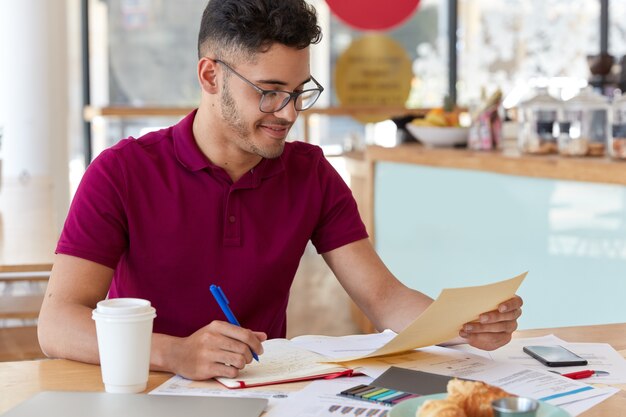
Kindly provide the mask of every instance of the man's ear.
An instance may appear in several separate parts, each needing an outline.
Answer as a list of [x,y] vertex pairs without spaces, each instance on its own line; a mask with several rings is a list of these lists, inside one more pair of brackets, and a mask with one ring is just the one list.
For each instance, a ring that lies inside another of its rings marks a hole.
[[200,85],[203,91],[209,94],[215,94],[218,92],[217,71],[216,72],[217,65],[216,61],[207,57],[203,57],[198,61],[197,70],[197,74]]

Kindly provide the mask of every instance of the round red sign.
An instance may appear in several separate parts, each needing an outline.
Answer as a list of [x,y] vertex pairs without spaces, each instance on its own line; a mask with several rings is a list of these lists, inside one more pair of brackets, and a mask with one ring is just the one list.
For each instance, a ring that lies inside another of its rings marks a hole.
[[389,0],[385,1],[377,0],[326,0],[330,9],[336,16],[347,24],[361,30],[385,30],[398,25],[410,17],[418,7],[420,0]]

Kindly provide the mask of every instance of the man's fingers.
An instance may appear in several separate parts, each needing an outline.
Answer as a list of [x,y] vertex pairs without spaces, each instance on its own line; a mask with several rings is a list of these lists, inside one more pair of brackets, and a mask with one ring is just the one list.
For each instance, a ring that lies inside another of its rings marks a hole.
[[[252,358],[248,359],[245,355],[237,353],[222,350],[214,356],[216,362],[221,363],[228,366],[233,367],[239,370],[243,369],[248,362],[249,364]],[[250,354],[248,348],[248,356],[252,356]]]
[[522,298],[516,295],[512,298],[502,303],[498,306],[498,311],[502,313],[522,308],[523,302]]
[[214,362],[207,365],[207,372],[215,376],[220,377],[235,378],[238,376],[240,369],[235,366],[231,366],[230,364],[226,364],[221,362]]
[[173,370],[178,374],[190,379],[202,380],[214,377],[224,377],[233,378],[253,360],[252,351],[258,354],[264,352],[261,342],[267,339],[267,335],[262,332],[254,332],[248,329],[242,328],[223,321],[214,321],[185,338],[180,338],[179,342],[174,344],[176,348],[172,355],[176,357],[176,365]]
[[492,323],[506,321],[515,321],[521,316],[522,312],[521,308],[513,310],[502,313],[503,312],[493,311],[481,314],[479,318],[479,323]]
[[521,306],[523,305],[523,301],[520,296],[515,296],[510,299],[500,304],[496,310],[491,311],[481,314],[477,321],[465,323],[459,332],[460,336],[466,339],[469,344],[475,347],[485,350],[493,350],[504,345],[510,341],[513,333],[517,328],[517,320],[522,314]]
[[[266,339],[268,337],[262,332],[256,332],[222,321],[213,321],[208,325],[210,329],[211,333],[217,333],[222,335],[237,342],[244,344],[249,351],[250,349],[259,355],[263,353],[263,348],[261,344],[261,341]],[[232,350],[233,352],[244,353],[244,348],[239,344],[234,344],[228,343],[228,350]],[[264,337],[265,339],[261,339],[258,337]],[[250,361],[252,357],[250,352]]]
[[502,322],[490,323],[486,324],[476,323],[469,323],[465,325],[462,330],[463,331],[468,334],[491,333],[510,333],[514,332],[517,328],[517,321],[500,321]]
[[462,337],[466,338],[468,343],[472,346],[480,349],[489,351],[494,350],[508,343],[511,339],[511,334],[502,332],[498,333],[491,333],[469,334],[463,335],[463,332],[461,332]]
[[254,335],[258,338],[260,342],[266,341],[267,339],[267,334],[263,332],[253,331]]

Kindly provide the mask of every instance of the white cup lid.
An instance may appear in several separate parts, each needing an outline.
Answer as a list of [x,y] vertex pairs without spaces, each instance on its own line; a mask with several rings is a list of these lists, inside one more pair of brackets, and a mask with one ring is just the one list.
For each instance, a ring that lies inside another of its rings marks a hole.
[[134,298],[116,298],[114,299],[108,299],[98,302],[95,312],[106,315],[132,315],[148,313],[154,311],[149,300]]

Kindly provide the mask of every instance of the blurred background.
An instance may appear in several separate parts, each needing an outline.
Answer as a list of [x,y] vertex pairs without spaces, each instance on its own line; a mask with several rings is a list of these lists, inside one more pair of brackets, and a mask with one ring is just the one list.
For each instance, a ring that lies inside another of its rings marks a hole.
[[[477,115],[494,96],[503,140],[510,140],[517,147],[525,109],[555,110],[547,130],[556,150],[556,137],[566,129],[554,108],[579,96],[587,87],[607,105],[620,99],[619,91],[626,87],[626,2],[615,0],[415,0],[384,5],[386,9],[399,12],[395,20],[381,28],[377,21],[361,22],[349,11],[340,12],[335,1],[309,0],[316,9],[324,35],[322,42],[312,47],[311,73],[326,88],[315,108],[303,114],[289,136],[291,140],[305,140],[320,146],[360,199],[363,175],[351,175],[351,157],[372,145],[392,147],[421,139],[406,133],[405,125],[415,120],[435,120],[437,112],[451,112],[461,117],[454,124],[478,126]],[[129,136],[137,137],[148,131],[176,123],[198,104],[199,94],[196,78],[198,24],[207,0],[24,0],[0,2],[0,237],[0,292],[11,313],[0,317],[0,326],[34,325],[41,291],[52,262],[54,247],[72,197],[87,165],[104,149]],[[362,330],[352,319],[346,295],[312,249],[305,256],[293,291],[295,295],[316,292],[317,296],[297,298],[290,306],[290,335],[309,333],[344,334]],[[375,63],[378,55],[368,55],[372,45],[384,45],[380,54],[388,61],[382,71],[388,81],[400,66],[402,80],[370,89],[349,84],[353,68],[347,63],[350,57],[366,57]],[[411,256],[417,249],[405,241],[405,236],[379,234],[378,247],[392,264],[398,254]],[[580,191],[564,192],[562,186],[549,197],[561,205]],[[519,151],[533,153],[525,140],[544,131],[536,129],[519,143]],[[531,113],[530,120],[545,122],[542,113]],[[330,313],[312,320],[311,311],[326,311]],[[611,192],[605,192],[603,201],[614,202]],[[13,313],[22,306],[28,311],[21,316]],[[384,221],[380,221],[386,231],[394,229]],[[413,208],[423,203],[414,201],[405,206]],[[377,16],[376,11],[366,10],[365,15]],[[540,222],[550,216],[546,208]],[[564,224],[563,216],[557,216],[557,224]],[[447,201],[438,195],[430,200]]]

